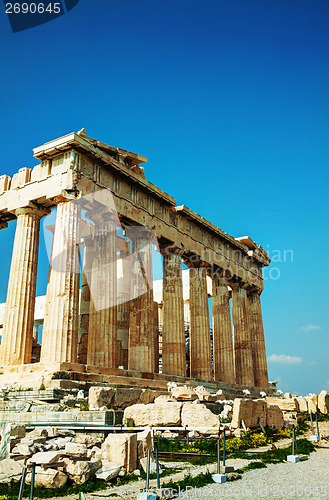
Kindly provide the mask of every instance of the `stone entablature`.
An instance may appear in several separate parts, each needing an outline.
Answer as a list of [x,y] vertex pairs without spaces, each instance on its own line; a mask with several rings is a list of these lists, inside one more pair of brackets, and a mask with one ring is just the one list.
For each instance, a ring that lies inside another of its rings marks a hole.
[[[4,228],[13,219],[23,217],[21,224],[17,226],[15,242],[32,234],[34,243],[25,250],[33,253],[18,267],[18,253],[13,258],[4,323],[3,338],[0,350],[0,364],[7,366],[11,364],[29,363],[33,318],[27,321],[26,317],[33,316],[36,285],[25,279],[29,272],[29,263],[36,267],[40,217],[57,207],[57,219],[53,240],[53,260],[56,256],[65,271],[58,273],[55,266],[50,266],[41,357],[42,364],[54,362],[77,363],[78,354],[79,274],[76,269],[80,258],[75,249],[82,244],[86,247],[88,240],[103,223],[92,217],[94,207],[102,204],[99,194],[105,191],[111,193],[106,211],[112,219],[112,227],[102,244],[106,255],[117,255],[116,239],[109,236],[118,227],[123,228],[132,245],[150,277],[152,273],[151,243],[147,243],[147,231],[152,231],[157,241],[158,250],[164,255],[164,316],[164,331],[169,328],[167,336],[163,337],[163,365],[168,375],[185,376],[185,350],[183,346],[184,306],[182,290],[181,260],[189,267],[194,277],[190,282],[190,316],[191,376],[209,381],[213,376],[206,280],[207,275],[216,281],[214,335],[217,345],[213,346],[215,379],[247,385],[268,386],[264,338],[259,300],[252,297],[260,295],[263,289],[262,268],[271,262],[265,251],[248,237],[235,239],[185,206],[176,206],[176,200],[146,180],[141,165],[147,158],[105,144],[87,137],[83,128],[79,133],[73,133],[34,149],[34,156],[42,162],[32,169],[23,168],[11,178],[5,175],[0,177],[0,227]],[[152,290],[129,300],[129,323],[125,320],[126,312],[117,306],[111,311],[102,306],[101,312],[93,312],[90,305],[87,361],[98,367],[117,368],[124,358],[130,370],[152,373],[156,370],[158,352],[154,300]],[[95,249],[91,248],[89,274],[95,274],[91,284],[96,294],[98,289],[95,279],[99,258]],[[231,330],[228,285],[232,288],[234,344],[230,343]],[[128,271],[132,276],[131,289],[141,286],[133,264],[128,262]],[[97,344],[97,337],[105,348],[119,346],[119,351],[104,357],[101,346]],[[17,294],[11,294],[11,288],[16,283],[22,287],[22,302],[17,304]],[[13,321],[13,310],[17,316],[18,330],[9,332],[9,323]],[[135,242],[132,226],[145,229],[145,235],[139,234]],[[87,211],[92,222],[81,221],[81,210]],[[108,278],[101,277],[105,283],[117,272],[108,267]],[[32,233],[29,228],[32,210],[35,211]],[[118,293],[117,286],[109,283],[113,295]],[[118,323],[124,321],[124,325],[119,334]],[[18,356],[15,345],[23,350]],[[254,349],[261,351],[255,356]],[[88,300],[84,305],[88,310]]]

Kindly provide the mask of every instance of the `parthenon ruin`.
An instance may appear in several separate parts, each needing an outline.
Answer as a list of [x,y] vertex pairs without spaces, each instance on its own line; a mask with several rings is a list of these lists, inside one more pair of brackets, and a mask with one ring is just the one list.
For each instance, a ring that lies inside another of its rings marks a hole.
[[[248,237],[234,238],[185,206],[176,206],[176,200],[146,180],[142,165],[146,158],[89,138],[84,129],[34,148],[34,156],[41,162],[32,169],[23,168],[11,178],[5,174],[0,177],[0,228],[5,229],[11,221],[17,220],[0,348],[0,365],[4,373],[50,370],[81,374],[75,379],[85,380],[98,374],[103,380],[130,385],[133,378],[135,384],[164,387],[168,381],[207,383],[219,388],[223,384],[241,387],[268,388],[268,378],[260,296],[263,290],[262,268],[271,262],[265,251]],[[56,210],[56,223],[47,227],[52,240],[41,340],[34,333],[36,290],[40,221]],[[152,253],[154,249],[163,255],[163,275],[160,300],[155,298],[153,290]],[[188,267],[188,313],[184,305],[182,264]],[[188,365],[186,349],[186,318],[188,314]],[[159,371],[159,335],[161,339],[161,367]],[[209,300],[212,301],[212,321],[209,314]],[[35,348],[39,346],[39,356],[32,356]],[[207,281],[211,283],[211,294]]]

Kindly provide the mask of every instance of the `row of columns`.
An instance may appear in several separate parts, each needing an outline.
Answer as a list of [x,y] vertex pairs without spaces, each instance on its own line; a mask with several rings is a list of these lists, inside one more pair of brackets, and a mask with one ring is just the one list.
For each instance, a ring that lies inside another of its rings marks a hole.
[[[46,300],[41,355],[41,364],[48,365],[55,362],[76,363],[78,358],[80,263],[80,226],[81,212],[78,203],[58,201]],[[213,355],[214,377],[216,381],[264,387],[268,384],[263,326],[262,322],[260,297],[257,291],[247,294],[247,290],[238,284],[232,284],[232,307],[233,341],[232,334],[229,290],[223,277],[215,274],[213,278]],[[2,341],[0,351],[0,366],[31,363],[31,358],[40,218],[50,212],[35,205],[27,208],[16,210],[17,225],[9,280]],[[116,222],[111,214],[90,214],[96,229],[94,238],[85,239],[85,263],[89,262],[85,273],[90,273],[90,302],[87,359],[89,365],[112,368],[117,367],[117,346],[118,332]],[[158,339],[156,311],[154,306],[152,286],[152,250],[148,228],[127,227],[126,234],[132,241],[131,287],[129,325],[128,369],[151,373],[156,371],[159,363],[157,343]],[[169,252],[163,247],[163,317],[162,340],[162,372],[167,375],[186,376],[186,358],[182,272],[180,251],[171,248]],[[197,379],[212,380],[212,356],[208,302],[206,269],[201,265],[190,268],[190,376]]]

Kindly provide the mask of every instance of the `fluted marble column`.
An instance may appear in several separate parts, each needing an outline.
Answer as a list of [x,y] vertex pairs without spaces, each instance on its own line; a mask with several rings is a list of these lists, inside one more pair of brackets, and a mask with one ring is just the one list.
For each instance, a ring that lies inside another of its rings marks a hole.
[[17,223],[12,258],[9,280],[0,353],[0,366],[6,366],[30,363],[32,351],[35,299],[38,256],[40,218],[50,212],[35,206],[18,209],[14,212],[17,217]]
[[210,327],[207,286],[207,278],[206,269],[202,267],[195,267],[189,270],[189,276],[190,284],[189,288],[190,292],[190,374],[191,378],[207,380],[212,380],[212,363],[211,350]]
[[126,227],[126,234],[132,241],[132,289],[130,314],[129,335],[128,367],[129,369],[143,372],[154,373],[155,369],[154,326],[153,282],[151,233],[149,229],[142,227]]
[[242,288],[239,284],[234,284],[230,284],[232,291],[232,306],[233,328],[235,367],[236,383],[250,386],[254,386],[254,373],[253,366],[252,347],[249,328],[248,305],[247,294],[246,289]]
[[154,348],[155,366],[155,370],[154,368],[155,373],[159,373],[159,316],[158,303],[154,301]]
[[214,369],[214,377],[215,381],[223,381],[231,384],[235,383],[235,375],[233,349],[231,321],[230,304],[229,302],[230,298],[229,290],[224,278],[215,274],[212,281],[212,302],[213,324],[213,347]]
[[248,310],[250,334],[252,343],[252,349],[254,373],[254,381],[256,387],[268,387],[268,380],[267,363],[265,345],[264,331],[263,324],[261,306],[260,293],[256,291],[248,294]]
[[179,251],[171,248],[167,251],[165,247],[162,251],[163,257],[163,315],[162,338],[162,373],[169,375],[186,376],[186,352],[185,339],[184,316],[183,286],[182,277],[182,268],[181,259]]
[[80,274],[80,222],[81,214],[79,205],[73,201],[60,201],[57,206],[57,214],[53,242],[50,273],[46,296],[44,324],[42,338],[41,363],[45,365],[55,362],[67,362],[76,363],[77,355],[79,320],[79,296]]
[[116,243],[116,219],[110,213],[106,213],[95,218],[94,257],[91,276],[91,288],[90,292],[91,303],[89,321],[87,364],[92,365],[113,368],[117,368],[117,266]]

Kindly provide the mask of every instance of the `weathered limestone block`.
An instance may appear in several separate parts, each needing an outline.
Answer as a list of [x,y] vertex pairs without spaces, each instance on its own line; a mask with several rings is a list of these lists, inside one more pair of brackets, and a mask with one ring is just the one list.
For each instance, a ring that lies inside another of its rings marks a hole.
[[285,399],[286,398],[272,397],[268,396],[270,397],[266,397],[266,401],[267,403],[276,405],[284,411],[298,411],[299,407],[297,398]]
[[306,396],[305,395],[305,400],[306,400],[308,404],[309,412],[315,413],[317,412],[318,404],[318,396],[315,394],[311,394]]
[[198,395],[194,389],[186,387],[176,387],[171,390],[171,396],[177,400],[178,401],[189,401],[198,399]]
[[117,388],[115,391],[115,397],[114,395],[113,405],[116,407],[124,409],[125,408],[131,405],[133,405],[137,403],[141,395],[142,391],[141,389],[133,388]]
[[101,448],[102,460],[106,460],[116,465],[124,467],[128,473],[137,468],[137,434],[121,433],[123,434],[111,434],[107,436]]
[[257,400],[235,398],[234,402],[233,411],[231,426],[234,428],[242,428],[242,420],[247,428],[257,428],[261,425],[265,426],[267,421],[267,406],[265,401],[261,399]]
[[23,466],[18,462],[12,459],[8,458],[0,460],[0,483],[9,483],[12,481],[10,480],[16,481],[20,481]]
[[297,396],[298,407],[299,405],[299,411],[302,412],[308,412],[308,405],[306,399],[303,397],[299,396],[298,398]]
[[11,181],[11,177],[7,175],[4,175],[0,176],[0,193],[4,193],[2,192],[7,191],[10,189]]
[[35,450],[35,447],[34,450],[31,446],[31,448],[26,444],[19,443],[13,448],[12,453],[14,455],[20,455],[28,457],[32,455],[32,454]]
[[277,405],[267,404],[266,425],[270,427],[273,427],[278,430],[283,428],[284,422],[283,412]]
[[65,454],[75,458],[85,457],[87,454],[87,447],[85,444],[81,444],[73,442],[67,442],[65,446]]
[[329,412],[329,396],[328,391],[324,390],[322,390],[319,395],[318,398],[318,407],[319,411],[323,414],[328,414]]
[[105,481],[109,481],[114,478],[118,476],[121,470],[121,468],[120,466],[118,467],[105,468],[103,467],[96,471],[96,478]]
[[82,444],[87,446],[87,448],[91,448],[97,445],[100,445],[103,441],[103,439],[92,434],[77,434],[74,439],[74,443]]
[[169,402],[171,403],[164,403],[144,405],[137,404],[126,408],[124,414],[124,419],[133,419],[135,426],[158,426],[179,425],[181,422],[181,413],[182,403]]
[[101,460],[92,459],[89,461],[73,461],[68,458],[64,459],[65,467],[66,472],[70,479],[71,479],[77,484],[83,484],[95,476],[96,471],[100,469],[102,464]]
[[166,391],[156,390],[146,389],[142,389],[142,391],[138,400],[137,403],[142,404],[149,404],[155,402],[155,399],[164,395],[167,395]]
[[25,425],[19,424],[11,424],[11,426],[10,435],[12,439],[21,439],[25,437],[26,435],[26,429]]
[[[67,483],[68,477],[64,472],[55,469],[49,468],[45,469],[39,466],[36,467],[35,482],[35,486],[43,486],[49,488],[61,488]],[[26,480],[27,484],[31,482],[31,474],[28,474]]]
[[217,395],[215,394],[211,394],[210,391],[209,391],[203,387],[197,387],[193,389],[195,390],[194,391],[200,401],[207,401],[214,402],[218,400]]
[[104,406],[110,409],[115,393],[115,389],[111,387],[90,387],[88,400],[90,409],[98,409]]
[[148,449],[152,450],[153,448],[153,439],[151,431],[147,429],[147,430],[137,433],[138,454],[139,459],[147,456]]
[[219,421],[218,417],[214,414],[202,404],[184,403],[182,408],[181,417],[181,422],[182,426],[195,427],[210,427],[219,428]]
[[39,452],[33,455],[28,461],[29,464],[34,463],[38,465],[45,465],[55,463],[59,461],[60,453],[56,451],[49,451],[45,452]]
[[287,399],[291,399],[292,397],[291,393],[287,392],[284,394],[284,398]]
[[170,395],[163,395],[156,397],[154,400],[154,404],[157,404],[169,402],[176,402],[177,400]]

